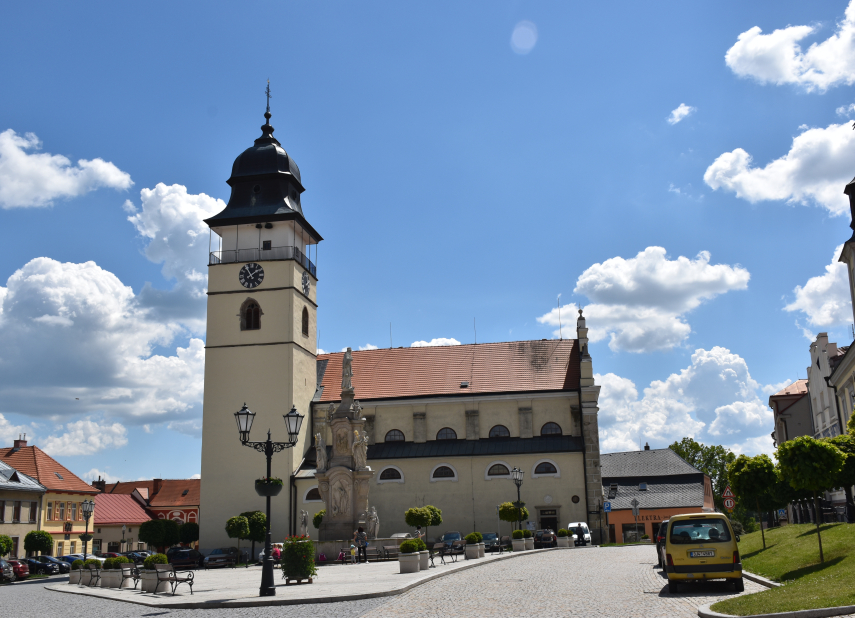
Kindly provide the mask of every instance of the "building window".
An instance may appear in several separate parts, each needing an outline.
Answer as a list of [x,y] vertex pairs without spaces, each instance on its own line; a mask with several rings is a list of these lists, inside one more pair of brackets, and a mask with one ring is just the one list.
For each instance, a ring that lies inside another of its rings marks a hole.
[[302,333],[305,337],[309,335],[309,312],[305,306],[302,311]]
[[75,502],[71,503],[70,504],[70,519],[71,521],[75,521],[79,518],[77,518],[78,504]]
[[385,483],[387,482],[404,483],[404,477],[402,471],[396,466],[388,466],[382,469],[378,478],[378,483]]
[[70,553],[72,554],[76,553],[76,543],[75,541],[71,541],[70,544]]
[[57,546],[56,555],[58,557],[65,555],[64,552],[64,543],[60,541],[61,542],[57,542]]
[[256,330],[260,329],[260,316],[263,314],[258,303],[252,299],[248,299],[242,304],[240,313],[241,321],[241,330]]
[[488,473],[489,476],[509,476],[510,472],[506,466],[502,464],[494,464],[489,468]]
[[562,435],[562,430],[560,426],[556,423],[552,422],[547,422],[549,423],[544,424],[541,430],[541,436],[554,435]]
[[13,520],[12,518],[13,523],[19,523],[21,514],[21,501],[14,501],[13,506]]
[[441,429],[437,432],[436,439],[439,440],[457,440],[457,433],[452,429],[447,427]]
[[64,521],[65,519],[65,502],[58,502],[57,504],[58,512],[57,517],[59,521]]
[[385,442],[404,441],[406,436],[400,430],[394,429],[387,432],[385,438]]
[[36,523],[37,519],[38,503],[36,502],[30,502],[29,515],[29,523]]
[[642,482],[640,483],[639,484],[639,491],[647,491],[648,489],[648,485],[646,482]]
[[547,459],[543,459],[536,462],[532,470],[532,478],[549,477],[560,478],[560,472],[558,466],[553,460]]
[[318,502],[322,501],[322,499],[318,487],[313,487],[308,491],[304,497],[304,502]]
[[435,467],[431,474],[431,480],[457,480],[457,475],[453,468],[447,465],[440,465]]
[[272,248],[272,241],[268,240],[266,240],[262,242],[262,250],[271,250]]
[[501,425],[496,425],[490,430],[489,434],[489,438],[503,438],[510,437],[510,432],[505,426]]
[[5,521],[5,501],[0,500],[0,523],[6,522]]
[[47,505],[47,513],[46,520],[50,521],[53,520],[53,502],[48,502]]

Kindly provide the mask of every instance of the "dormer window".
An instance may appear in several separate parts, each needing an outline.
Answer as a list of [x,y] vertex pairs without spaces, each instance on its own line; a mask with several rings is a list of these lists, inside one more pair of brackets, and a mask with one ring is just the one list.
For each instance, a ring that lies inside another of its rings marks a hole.
[[643,483],[639,483],[639,491],[647,491],[648,489],[648,484],[645,482],[641,482]]

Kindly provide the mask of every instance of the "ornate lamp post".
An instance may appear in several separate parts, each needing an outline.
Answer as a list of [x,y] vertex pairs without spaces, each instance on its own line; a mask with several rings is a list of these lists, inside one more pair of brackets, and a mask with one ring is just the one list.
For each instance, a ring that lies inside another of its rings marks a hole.
[[516,467],[514,467],[511,472],[511,476],[513,481],[517,488],[518,498],[517,502],[518,520],[518,529],[521,529],[521,507],[520,488],[523,481],[524,472],[520,469]]
[[[288,434],[288,442],[272,442],[270,429],[267,434],[267,440],[263,442],[249,442],[249,436],[255,415],[244,404],[241,410],[235,413],[241,443],[266,455],[267,463],[267,480],[271,475],[271,463],[273,454],[295,446],[298,440],[304,415],[298,414],[294,405],[289,413],[283,416]],[[269,487],[265,493],[266,499],[266,534],[260,596],[275,596],[274,573],[274,563],[271,547],[271,496],[278,494],[278,491],[272,492]],[[282,491],[279,485],[278,490]]]
[[84,547],[83,557],[85,562],[87,558],[88,542],[88,526],[90,518],[94,512],[95,504],[93,500],[84,500],[81,506],[83,516],[85,520]]

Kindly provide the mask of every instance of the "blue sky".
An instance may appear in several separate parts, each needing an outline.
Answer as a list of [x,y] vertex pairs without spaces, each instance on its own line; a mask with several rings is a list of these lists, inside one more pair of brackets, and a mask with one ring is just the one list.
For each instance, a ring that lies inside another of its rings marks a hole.
[[[557,302],[568,338],[576,307],[586,307],[601,398],[602,449],[624,450],[647,441],[657,448],[685,435],[751,453],[771,450],[768,394],[800,376],[809,362],[808,337],[825,330],[841,345],[849,343],[852,312],[844,272],[836,264],[836,248],[851,235],[844,185],[855,173],[855,107],[855,7],[839,2],[628,3],[441,2],[416,8],[398,3],[86,4],[9,5],[3,8],[0,139],[0,437],[6,445],[22,431],[77,473],[125,479],[199,473],[207,234],[200,219],[221,209],[232,160],[259,135],[268,77],[276,136],[300,166],[306,191],[301,202],[309,222],[325,237],[318,257],[320,346],[326,350],[388,345],[391,322],[393,344],[473,342],[476,320],[478,342],[557,337]],[[147,454],[169,455],[168,470]]]

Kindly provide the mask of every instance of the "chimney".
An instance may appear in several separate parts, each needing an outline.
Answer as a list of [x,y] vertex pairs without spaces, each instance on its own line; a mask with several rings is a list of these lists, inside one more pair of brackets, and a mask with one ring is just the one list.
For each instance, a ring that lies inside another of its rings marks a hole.
[[649,443],[645,443],[644,451],[649,451],[650,449]]
[[13,448],[22,448],[27,446],[26,434],[24,432],[23,437],[20,433],[18,439],[14,440],[13,444]]
[[153,486],[152,495],[148,497],[150,501],[154,496],[158,494],[162,487],[163,480],[156,477],[153,481]]
[[91,484],[93,487],[103,493],[106,489],[106,480],[102,480],[99,474],[98,480],[93,481]]

